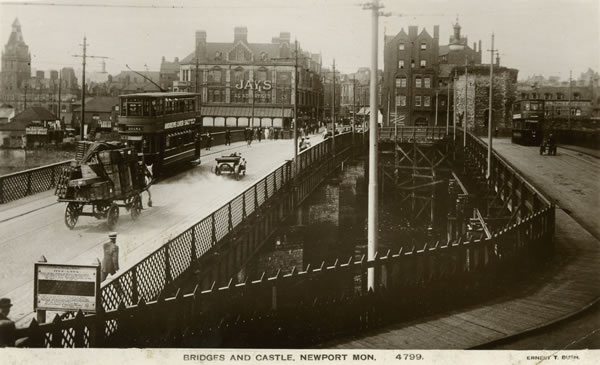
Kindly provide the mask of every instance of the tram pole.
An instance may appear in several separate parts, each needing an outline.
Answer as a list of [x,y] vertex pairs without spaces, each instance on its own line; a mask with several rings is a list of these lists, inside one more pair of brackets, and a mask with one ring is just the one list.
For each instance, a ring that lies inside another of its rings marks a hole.
[[494,44],[494,34],[492,33],[491,39],[490,62],[490,75],[489,98],[488,121],[488,140],[487,163],[487,168],[486,177],[489,181],[491,174],[491,169],[492,147],[492,128],[493,118],[492,107],[493,95],[492,97],[493,89],[493,82]]
[[449,131],[449,114],[450,106],[449,102],[450,92],[450,82],[448,82],[447,87],[447,106],[446,131],[446,135],[448,135]]
[[466,148],[467,132],[467,119],[468,107],[467,109],[468,103],[468,60],[465,60],[465,103],[464,108],[463,129],[463,147]]
[[[370,127],[369,136],[370,140],[369,155],[368,213],[368,260],[374,260],[378,249],[378,148],[378,132],[377,85],[378,81],[377,77],[378,63],[378,19],[380,6],[378,0],[374,0],[370,7],[372,15],[371,65],[370,94]],[[375,267],[368,268],[367,279],[367,283],[368,289],[376,290],[376,278]]]

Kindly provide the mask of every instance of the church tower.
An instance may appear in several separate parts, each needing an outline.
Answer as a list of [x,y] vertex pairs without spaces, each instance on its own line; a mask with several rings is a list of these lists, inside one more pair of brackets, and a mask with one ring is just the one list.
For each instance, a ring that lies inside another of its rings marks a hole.
[[12,25],[12,30],[8,41],[1,56],[0,85],[0,92],[5,95],[16,94],[20,94],[31,77],[31,55],[28,46],[24,41],[19,21],[16,18]]

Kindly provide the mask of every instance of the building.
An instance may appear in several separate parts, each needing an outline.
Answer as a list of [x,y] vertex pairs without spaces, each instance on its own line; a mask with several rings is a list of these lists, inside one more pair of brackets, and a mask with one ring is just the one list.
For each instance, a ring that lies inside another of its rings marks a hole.
[[[233,41],[224,43],[208,42],[206,31],[196,31],[195,50],[180,61],[179,79],[173,84],[173,91],[191,91],[201,93],[203,123],[203,127],[263,127],[290,128],[293,116],[293,107],[296,102],[300,123],[309,123],[316,120],[321,111],[321,56],[304,51],[298,44],[298,76],[296,81],[295,72],[295,45],[290,40],[290,33],[282,32],[269,43],[252,43],[248,41],[248,32],[246,27],[235,27]],[[293,91],[297,83],[298,87],[297,101]]]
[[334,105],[334,109],[336,113],[336,124],[337,122],[337,117],[341,110],[342,89],[341,78],[339,75],[339,71],[336,71],[335,86],[335,95],[334,92],[334,75],[332,69],[327,68],[323,68],[322,71],[323,96],[322,109],[322,116],[321,120],[327,123],[331,123],[332,117],[332,105]]
[[[86,98],[84,119],[86,128],[84,132],[85,135],[94,135],[97,133],[108,133],[114,130],[118,121],[117,117],[119,104],[119,98],[112,96],[97,96],[95,97]],[[74,109],[72,118],[73,122],[73,126],[79,129],[81,124],[81,106],[79,106]]]
[[1,85],[0,89],[3,95],[18,94],[22,92],[31,78],[31,55],[28,46],[25,42],[22,33],[20,22],[16,18],[12,25],[11,34],[2,54],[2,68],[0,72],[0,81]]
[[15,109],[11,106],[7,104],[4,104],[0,105],[0,125],[9,123],[15,115]]
[[[23,127],[24,129],[24,143],[29,147],[34,147],[41,144],[62,142],[63,132],[57,116],[44,107],[29,107],[14,116],[9,124],[3,126],[3,130],[7,129],[11,130],[9,143],[13,148],[16,140],[18,145],[18,139],[23,139]],[[2,138],[6,139],[6,136]]]
[[[356,119],[357,122],[363,120],[370,112],[370,87],[371,75],[370,68],[366,67],[361,67],[354,73],[342,76],[341,87],[341,118],[351,119],[353,115],[362,117]],[[378,82],[377,105],[380,110],[382,107],[382,99],[381,92],[383,89],[383,71],[378,70]]]
[[163,89],[168,91],[172,91],[174,82],[179,79],[179,75],[180,67],[179,58],[176,56],[173,62],[166,61],[165,57],[163,56],[161,61],[160,72],[160,79],[159,84]]
[[406,33],[403,28],[396,36],[385,36],[384,53],[384,78],[383,93],[384,126],[392,126],[394,121],[401,125],[432,125],[434,120],[434,100],[438,69],[439,57],[439,26],[436,25],[432,36],[423,28],[420,33],[417,26],[409,26]]

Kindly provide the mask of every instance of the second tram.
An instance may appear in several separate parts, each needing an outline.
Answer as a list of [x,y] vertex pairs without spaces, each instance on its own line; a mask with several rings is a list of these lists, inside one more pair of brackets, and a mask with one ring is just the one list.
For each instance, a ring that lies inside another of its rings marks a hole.
[[201,124],[199,94],[184,92],[153,92],[149,93],[139,93],[120,96],[119,127],[119,132],[121,139],[134,146],[141,155],[147,165],[153,164],[153,174],[159,176],[165,167],[178,163],[189,162],[199,158],[200,150],[199,141]]
[[543,137],[544,109],[544,101],[539,99],[532,99],[528,100],[517,100],[513,106],[512,131],[512,142],[515,143],[525,145],[540,145]]

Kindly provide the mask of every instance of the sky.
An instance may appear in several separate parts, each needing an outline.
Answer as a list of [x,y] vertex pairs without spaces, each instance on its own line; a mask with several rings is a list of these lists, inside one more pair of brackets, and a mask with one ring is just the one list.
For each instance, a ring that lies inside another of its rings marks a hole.
[[[162,56],[169,60],[185,57],[193,51],[195,30],[206,30],[208,42],[233,42],[234,26],[247,26],[250,43],[268,43],[282,31],[287,31],[308,51],[322,54],[324,66],[330,67],[335,57],[336,69],[346,73],[354,72],[359,67],[369,67],[371,63],[371,12],[362,8],[363,0],[82,0],[38,0],[22,1],[0,0],[0,42],[3,49],[9,37],[14,19],[19,18],[23,35],[32,55],[32,68],[43,71],[64,67],[81,68],[81,59],[72,55],[82,55],[83,36],[87,37],[89,55],[104,56],[108,73],[115,74],[126,69],[126,64],[137,70],[159,71]],[[433,25],[440,25],[440,46],[447,43],[457,16],[470,45],[481,39],[484,51],[490,49],[492,31],[495,35],[495,48],[500,50],[501,65],[519,69],[519,80],[535,74],[559,76],[562,80],[567,80],[572,69],[574,79],[589,68],[600,70],[600,0],[385,0],[383,10],[391,15],[379,17],[379,69],[383,68],[383,34],[394,35],[411,25],[416,25],[433,35]],[[87,71],[101,71],[101,59],[88,59]],[[489,62],[490,51],[483,54],[483,63]]]

